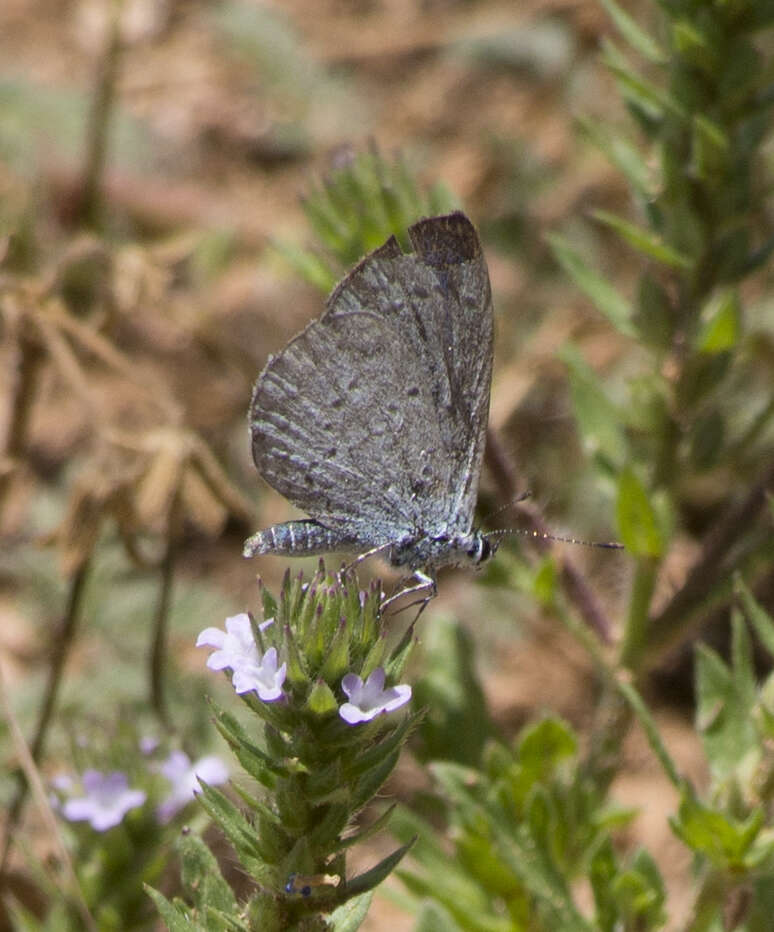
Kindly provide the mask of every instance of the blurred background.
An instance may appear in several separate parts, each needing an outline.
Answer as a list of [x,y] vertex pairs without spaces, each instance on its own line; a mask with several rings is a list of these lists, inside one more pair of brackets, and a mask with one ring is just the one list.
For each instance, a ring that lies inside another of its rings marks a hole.
[[[266,358],[322,310],[325,290],[345,269],[319,253],[304,205],[360,158],[371,177],[401,178],[439,209],[462,206],[481,230],[494,292],[497,331],[490,425],[498,441],[482,476],[480,519],[485,525],[534,527],[593,541],[616,537],[613,487],[588,468],[588,451],[578,433],[562,351],[570,341],[596,373],[620,385],[639,362],[636,353],[559,269],[545,235],[560,232],[585,251],[625,294],[633,291],[642,262],[586,216],[592,208],[628,213],[630,194],[621,176],[579,131],[577,119],[617,121],[623,112],[611,75],[599,65],[600,41],[612,28],[595,0],[285,0],[274,2],[182,0],[4,0],[0,7],[0,302],[3,344],[0,366],[0,648],[7,691],[28,740],[36,735],[53,664],[61,663],[52,722],[38,748],[43,774],[54,771],[77,735],[116,735],[127,718],[211,741],[204,696],[221,688],[192,646],[199,630],[259,604],[256,573],[275,590],[287,566],[280,558],[241,559],[242,540],[256,529],[291,516],[291,507],[260,480],[250,459],[246,420],[251,387]],[[542,555],[520,558],[518,541],[483,576],[446,572],[419,635],[430,653],[443,620],[458,619],[476,642],[476,665],[493,721],[506,736],[546,708],[583,730],[591,725],[597,688],[588,656],[517,582],[534,573]],[[612,795],[640,811],[628,831],[658,859],[678,916],[691,859],[665,823],[676,799],[636,728],[628,733]],[[656,681],[653,708],[680,768],[701,783],[704,767],[692,726],[690,667],[677,656]],[[605,617],[618,619],[631,577],[626,554],[574,546],[568,555]],[[427,776],[407,758],[388,784],[388,793],[406,799],[422,790]],[[410,918],[379,896],[364,928],[411,928]],[[689,538],[675,545],[663,582],[667,590],[696,552]],[[711,475],[691,493],[696,511],[718,494]],[[31,844],[44,853],[47,844],[33,814],[22,821]],[[509,481],[512,496],[529,490],[528,517],[507,510]],[[655,12],[649,2],[625,5],[646,29]],[[365,227],[351,260],[379,243]],[[5,731],[2,768],[9,774],[16,759]],[[4,780],[3,802],[14,795]]]

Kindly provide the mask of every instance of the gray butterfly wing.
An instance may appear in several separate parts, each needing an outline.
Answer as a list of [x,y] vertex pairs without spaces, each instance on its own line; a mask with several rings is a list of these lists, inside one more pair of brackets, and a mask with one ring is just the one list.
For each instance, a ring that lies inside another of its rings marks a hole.
[[321,523],[368,546],[379,546],[416,533],[427,521],[427,505],[442,498],[449,483],[449,464],[433,409],[432,388],[419,358],[390,320],[369,312],[358,311],[340,315],[326,315],[314,322],[268,362],[255,385],[250,411],[253,458],[259,471],[270,485]]
[[326,317],[355,313],[364,305],[387,320],[394,322],[403,340],[410,344],[428,383],[441,442],[450,466],[450,483],[432,503],[440,533],[467,533],[471,528],[484,449],[491,381],[493,346],[493,315],[488,272],[476,231],[465,215],[459,212],[418,222],[409,231],[415,253],[403,255],[394,237],[363,260],[336,288],[328,301]]

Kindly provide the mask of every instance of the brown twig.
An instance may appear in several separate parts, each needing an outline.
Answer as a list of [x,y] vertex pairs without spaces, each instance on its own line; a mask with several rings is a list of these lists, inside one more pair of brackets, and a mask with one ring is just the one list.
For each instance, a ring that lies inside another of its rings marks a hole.
[[[13,740],[15,752],[26,779],[25,785],[31,787],[34,798],[48,835],[55,845],[59,859],[67,879],[69,889],[68,894],[86,929],[90,932],[96,932],[97,927],[85,901],[68,849],[64,843],[34,756],[24,737],[11,707],[1,662],[0,665],[0,700],[4,713],[4,717]],[[6,867],[4,862],[0,871]]]
[[98,221],[101,202],[101,184],[106,161],[109,137],[109,127],[115,96],[121,47],[120,26],[120,4],[114,4],[105,46],[98,64],[86,138],[86,151],[79,195],[74,214],[75,222],[94,226]]
[[730,571],[723,563],[730,550],[749,530],[751,524],[765,507],[766,497],[774,488],[774,461],[771,462],[743,501],[730,507],[708,536],[697,561],[689,572],[684,583],[658,615],[651,620],[645,665],[650,668],[666,653],[691,636],[695,625],[691,623],[691,616],[704,601],[713,584],[721,575]]
[[23,315],[15,315],[14,325],[9,326],[11,345],[9,351],[11,357],[7,363],[12,374],[10,389],[7,397],[8,413],[6,421],[7,427],[0,456],[6,465],[0,472],[0,518],[3,512],[5,501],[11,486],[16,462],[23,457],[33,403],[35,397],[43,356],[39,343],[25,334],[26,321]]
[[[37,765],[41,759],[63,677],[64,667],[75,640],[77,629],[82,613],[83,601],[91,560],[85,559],[70,578],[70,585],[65,613],[52,639],[54,647],[47,683],[33,739],[30,744],[30,752],[33,762]],[[28,783],[20,773],[15,797],[9,808],[2,844],[2,854],[0,858],[0,875],[4,871],[13,838],[13,832],[17,824],[28,790]]]

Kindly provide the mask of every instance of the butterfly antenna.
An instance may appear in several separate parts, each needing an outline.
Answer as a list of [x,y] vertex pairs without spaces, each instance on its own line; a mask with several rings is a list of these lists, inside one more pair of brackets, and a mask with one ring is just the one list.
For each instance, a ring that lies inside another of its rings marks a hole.
[[485,515],[484,519],[488,522],[510,508],[531,497],[533,493],[529,490],[528,490],[514,496],[506,503],[498,508],[492,513]]
[[554,535],[540,531],[514,528],[494,531],[486,534],[487,539],[495,538],[499,540],[500,538],[511,535],[519,535],[529,537],[534,539],[555,542],[605,549],[619,550],[624,549],[624,545],[616,541],[605,542],[593,541]]

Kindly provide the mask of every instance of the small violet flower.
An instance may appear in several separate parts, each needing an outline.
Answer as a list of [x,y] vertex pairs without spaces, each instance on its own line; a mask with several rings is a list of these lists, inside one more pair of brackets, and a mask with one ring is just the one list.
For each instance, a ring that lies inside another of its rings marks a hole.
[[159,769],[163,776],[169,780],[173,788],[171,792],[157,808],[156,813],[160,822],[165,823],[170,821],[176,813],[191,801],[200,789],[199,778],[211,785],[223,784],[228,779],[229,773],[225,763],[215,755],[208,755],[192,764],[188,755],[180,749],[172,752]]
[[385,672],[382,667],[377,667],[369,676],[365,682],[358,676],[352,673],[345,675],[342,680],[342,688],[350,700],[339,707],[339,714],[348,724],[356,724],[372,720],[378,715],[395,710],[410,700],[412,694],[411,685],[397,685],[384,690]]
[[84,773],[81,782],[85,796],[70,798],[61,805],[60,810],[65,818],[70,821],[88,821],[95,831],[103,832],[119,824],[128,811],[144,804],[147,795],[144,791],[129,789],[127,776],[123,772],[117,771],[107,774],[88,768]]
[[147,735],[140,738],[139,743],[139,749],[143,755],[147,756],[153,753],[158,747],[160,743],[159,739],[154,736]]
[[[271,647],[263,655],[255,641],[249,616],[245,612],[225,619],[225,632],[211,626],[200,633],[196,645],[216,648],[207,661],[207,667],[214,670],[232,669],[232,683],[236,692],[240,694],[256,690],[261,700],[267,702],[275,701],[283,695],[282,685],[286,675],[286,662],[278,667],[278,657],[276,647]],[[269,619],[260,625],[261,631],[273,623],[273,619]]]

